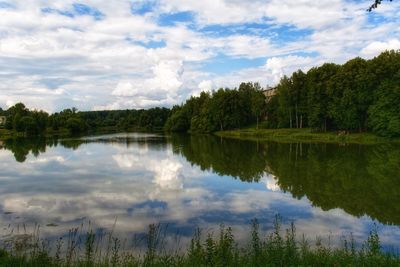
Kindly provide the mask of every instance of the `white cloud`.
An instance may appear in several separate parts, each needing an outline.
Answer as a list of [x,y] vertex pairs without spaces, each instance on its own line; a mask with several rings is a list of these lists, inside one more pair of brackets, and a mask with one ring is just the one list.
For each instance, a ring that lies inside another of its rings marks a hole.
[[112,92],[113,96],[120,97],[117,101],[123,105],[133,105],[139,107],[153,106],[156,105],[163,100],[174,102],[174,99],[179,99],[178,92],[183,83],[182,81],[182,77],[184,70],[182,61],[176,60],[162,60],[156,64],[151,68],[153,73],[152,77],[142,81],[138,79],[130,81],[122,81],[118,83],[116,87]]
[[162,61],[160,62],[152,68],[154,74],[154,78],[148,81],[149,89],[153,88],[162,89],[169,93],[174,92],[180,88],[182,84],[181,77],[184,70],[182,61],[172,60],[167,61]]
[[314,64],[316,64],[315,59],[311,57],[289,56],[285,57],[275,57],[268,59],[265,66],[267,70],[272,76],[272,81],[277,84],[284,74],[289,74],[299,69],[307,70],[309,68]]
[[[283,74],[288,74],[298,68],[305,69],[325,61],[341,63],[355,56],[372,56],[385,49],[398,48],[398,38],[400,31],[398,25],[399,3],[387,3],[375,12],[388,20],[375,23],[368,17],[375,15],[365,11],[365,3],[347,2],[343,0],[323,1],[300,0],[242,1],[215,0],[195,1],[161,0],[156,3],[155,9],[145,15],[131,14],[129,0],[113,1],[84,0],[79,2],[99,10],[104,16],[100,21],[91,16],[77,14],[72,5],[76,2],[71,0],[39,1],[14,0],[14,8],[0,8],[0,106],[22,101],[30,107],[54,111],[73,106],[81,110],[127,108],[144,108],[154,106],[169,106],[180,103],[190,96],[208,88],[210,84],[223,87],[233,87],[244,81],[258,81],[264,84],[276,83]],[[249,65],[237,66],[228,73],[219,76],[212,70],[197,68],[206,60],[213,65],[213,58],[220,55],[237,60],[269,59],[267,65],[262,67]],[[159,25],[158,16],[163,13],[181,12],[186,11],[193,13],[194,21],[167,25]],[[71,13],[74,17],[65,16],[57,12],[42,13],[43,7]],[[248,29],[246,23],[259,23],[256,29]],[[307,29],[309,33],[291,33],[291,30]],[[216,30],[214,34],[206,33],[207,25]],[[233,32],[226,34],[231,26],[238,27]],[[313,56],[294,56],[306,52]]]
[[212,81],[208,80],[204,80],[199,83],[198,87],[201,91],[205,91],[208,92],[212,90],[213,85]]
[[12,100],[8,99],[7,101],[6,99],[6,104],[7,108],[8,108],[14,105],[15,104],[17,104]]
[[397,39],[391,39],[386,42],[377,41],[371,43],[363,49],[361,50],[361,54],[367,56],[376,56],[380,53],[387,50],[399,50],[400,48],[400,41]]
[[112,93],[112,95],[117,96],[135,96],[138,92],[137,88],[134,88],[133,84],[129,82],[127,82],[121,81],[123,82],[119,82],[116,87]]
[[299,27],[306,28],[306,27],[319,28],[335,24],[338,20],[345,19],[351,15],[352,10],[363,6],[345,3],[342,0],[324,1],[300,0],[302,1],[280,0],[265,1],[259,0],[253,1],[247,0],[243,1],[215,0],[208,0],[202,1],[188,0],[183,2],[178,0],[165,0],[161,2],[161,9],[165,12],[192,11],[197,17],[199,23],[204,25],[211,24],[236,24],[250,22],[261,22],[266,18],[273,19],[276,23],[285,24],[289,23]]

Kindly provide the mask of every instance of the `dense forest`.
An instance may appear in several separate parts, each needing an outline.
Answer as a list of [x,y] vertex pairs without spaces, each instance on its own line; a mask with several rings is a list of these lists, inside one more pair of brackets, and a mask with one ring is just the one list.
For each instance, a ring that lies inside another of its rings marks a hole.
[[105,111],[93,111],[79,112],[74,108],[61,111],[50,115],[44,111],[30,110],[21,102],[4,111],[0,109],[0,116],[5,116],[7,119],[4,128],[18,132],[22,132],[28,135],[40,135],[46,132],[59,132],[63,130],[67,131],[71,134],[80,134],[88,132],[92,132],[101,129],[128,131],[133,130],[147,130],[151,131],[158,130],[162,130],[165,123],[169,115],[170,110],[166,108],[154,108],[146,110],[127,110]]
[[202,92],[199,97],[192,97],[184,104],[180,106],[175,106],[172,108],[171,115],[168,119],[165,128],[167,131],[182,132],[188,131],[195,132],[212,132],[220,130],[225,130],[243,127],[256,122],[262,115],[265,111],[267,105],[264,94],[262,93],[261,88],[258,84],[248,83],[242,83],[238,89],[220,89],[211,93]]
[[327,63],[321,66],[312,68],[306,73],[300,70],[293,73],[290,77],[284,76],[276,87],[276,94],[268,99],[262,94],[260,85],[251,83],[242,83],[238,89],[220,89],[211,93],[203,93],[198,97],[192,97],[183,105],[173,107],[172,112],[165,126],[166,130],[175,131],[209,132],[239,128],[257,123],[260,118],[266,119],[262,126],[269,128],[310,128],[315,131],[354,131],[361,132],[370,131],[382,136],[392,137],[400,136],[400,51],[387,51],[370,60],[355,58],[342,65]]
[[223,88],[209,92],[203,92],[197,97],[192,97],[182,104],[171,108],[154,108],[146,110],[127,110],[79,112],[74,108],[50,115],[43,111],[29,110],[20,102],[7,110],[0,109],[0,116],[7,116],[6,129],[37,135],[49,131],[67,130],[71,133],[83,133],[99,129],[134,130],[165,130],[171,132],[209,133],[222,130],[236,129],[249,126],[268,128],[309,128],[316,131],[372,132],[382,136],[391,137],[400,137],[400,51],[387,51],[370,60],[355,58],[342,65],[327,63],[321,66],[312,68],[307,72],[299,70],[293,73],[290,77],[284,76],[275,88],[275,94],[267,99],[263,93],[263,88],[257,83],[243,83],[236,89]]

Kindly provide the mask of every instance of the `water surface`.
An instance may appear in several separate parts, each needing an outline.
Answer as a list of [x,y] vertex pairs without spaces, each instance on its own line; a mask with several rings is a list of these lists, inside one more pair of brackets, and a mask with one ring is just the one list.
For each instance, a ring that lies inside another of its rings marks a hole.
[[116,220],[116,231],[129,241],[134,235],[145,233],[149,224],[157,222],[167,226],[167,234],[178,236],[183,244],[189,239],[197,226],[216,233],[221,222],[232,227],[238,240],[246,240],[251,219],[257,218],[265,231],[270,230],[276,213],[282,216],[284,226],[294,222],[299,233],[303,233],[312,240],[317,236],[328,239],[328,234],[337,244],[343,235],[353,234],[356,240],[365,240],[372,227],[377,226],[384,248],[400,247],[400,146],[392,144],[366,145],[312,144],[240,141],[208,136],[138,134],[130,133],[61,140],[29,139],[4,140],[0,145],[0,220],[3,236],[10,232],[10,225],[26,224],[28,227],[36,223],[42,225],[41,234],[50,239],[63,235],[69,229],[88,222],[97,230],[112,228]]

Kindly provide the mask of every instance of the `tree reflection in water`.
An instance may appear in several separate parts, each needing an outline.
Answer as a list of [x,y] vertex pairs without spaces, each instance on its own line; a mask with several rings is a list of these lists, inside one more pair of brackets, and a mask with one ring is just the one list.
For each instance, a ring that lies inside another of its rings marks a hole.
[[166,149],[171,144],[173,153],[181,155],[193,165],[199,166],[201,170],[211,171],[221,176],[230,176],[245,182],[259,182],[266,173],[274,176],[276,185],[282,190],[291,193],[293,197],[300,199],[306,196],[314,206],[327,210],[339,208],[350,214],[359,217],[366,215],[385,224],[400,225],[400,177],[400,145],[390,144],[364,145],[342,145],[334,144],[257,142],[225,139],[208,135],[173,135],[167,138],[150,136],[145,137],[91,138],[61,140],[41,138],[26,139],[22,138],[5,140],[2,145],[2,149],[10,150],[14,155],[16,161],[22,163],[27,159],[27,155],[31,153],[36,157],[41,153],[46,153],[46,147],[61,146],[72,149],[78,149],[80,145],[93,142],[112,143],[125,143],[128,147],[132,142],[144,145],[150,144],[161,149]]

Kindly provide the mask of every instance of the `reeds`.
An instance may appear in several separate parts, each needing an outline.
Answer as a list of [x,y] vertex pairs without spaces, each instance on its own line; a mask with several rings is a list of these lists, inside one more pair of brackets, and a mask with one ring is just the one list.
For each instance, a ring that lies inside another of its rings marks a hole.
[[70,230],[65,238],[60,238],[52,242],[40,238],[40,226],[35,226],[33,233],[27,235],[25,226],[23,232],[11,230],[11,235],[3,240],[0,252],[0,266],[83,266],[87,267],[96,266],[143,266],[147,267],[160,266],[256,266],[378,266],[400,266],[400,254],[386,252],[382,250],[377,229],[373,229],[367,239],[358,247],[352,235],[341,240],[341,246],[337,247],[330,246],[330,237],[325,245],[319,237],[313,243],[303,235],[299,238],[296,234],[296,229],[293,223],[283,232],[280,216],[276,216],[273,227],[267,235],[260,233],[260,224],[256,219],[252,220],[249,235],[249,240],[247,244],[240,244],[236,241],[232,229],[222,224],[217,233],[209,232],[205,233],[200,229],[196,229],[190,242],[186,249],[168,249],[166,227],[150,224],[147,235],[136,238],[138,246],[129,250],[126,246],[126,241],[114,236],[114,228],[108,232],[93,230],[90,222],[87,227],[83,226]]

